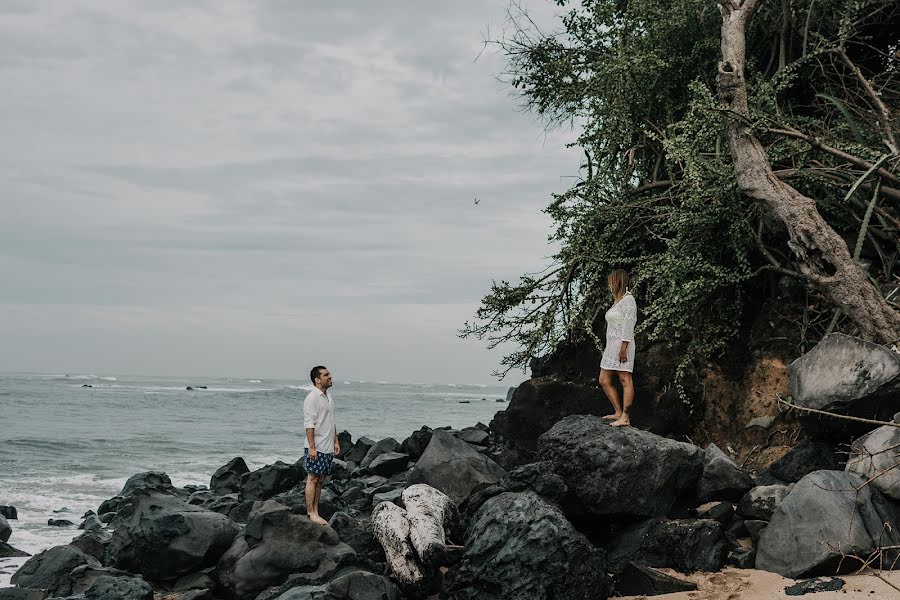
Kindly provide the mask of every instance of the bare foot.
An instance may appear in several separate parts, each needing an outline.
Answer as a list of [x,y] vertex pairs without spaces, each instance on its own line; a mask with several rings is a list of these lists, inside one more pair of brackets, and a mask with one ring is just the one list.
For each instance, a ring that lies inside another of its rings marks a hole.
[[321,525],[328,525],[327,521],[323,519],[323,518],[316,514],[317,515],[309,515],[309,519],[314,523]]
[[618,420],[623,416],[620,414],[613,414],[609,415],[606,415],[600,418],[603,420],[610,421],[614,421]]
[[611,426],[616,427],[629,426],[630,424],[630,419],[627,417],[623,416],[611,424]]

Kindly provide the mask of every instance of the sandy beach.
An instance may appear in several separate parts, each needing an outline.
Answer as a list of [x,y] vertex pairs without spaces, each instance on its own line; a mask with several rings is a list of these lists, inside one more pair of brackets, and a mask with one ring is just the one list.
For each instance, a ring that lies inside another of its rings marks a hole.
[[[717,573],[696,573],[688,575],[681,574],[669,569],[659,569],[667,574],[698,583],[699,590],[651,597],[645,596],[625,596],[622,600],[644,600],[648,598],[658,598],[668,600],[776,600],[800,597],[785,594],[785,588],[798,582],[767,571],[727,568]],[[802,596],[813,600],[828,600],[832,599],[853,600],[871,599],[886,600],[900,600],[900,592],[891,585],[900,588],[900,571],[878,573],[884,579],[871,575],[856,575],[840,576],[845,582],[843,588],[836,591],[818,592]]]

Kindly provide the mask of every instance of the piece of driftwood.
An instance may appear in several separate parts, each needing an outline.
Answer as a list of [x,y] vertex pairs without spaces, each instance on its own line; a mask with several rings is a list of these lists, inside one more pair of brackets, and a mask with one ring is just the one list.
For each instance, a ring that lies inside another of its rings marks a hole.
[[410,541],[422,564],[433,566],[441,560],[446,552],[446,530],[452,526],[459,516],[455,505],[449,496],[426,484],[415,484],[405,489],[402,495],[410,528]]
[[418,586],[423,582],[425,575],[418,562],[416,553],[410,541],[410,526],[407,511],[391,502],[382,502],[374,509],[372,516],[373,534],[385,551],[387,563],[394,578],[400,583]]

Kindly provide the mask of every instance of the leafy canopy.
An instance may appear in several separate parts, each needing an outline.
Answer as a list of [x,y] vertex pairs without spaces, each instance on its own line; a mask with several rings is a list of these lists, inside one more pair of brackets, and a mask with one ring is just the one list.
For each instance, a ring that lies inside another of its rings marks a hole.
[[[768,223],[757,204],[738,193],[724,128],[723,108],[714,95],[722,19],[714,0],[584,0],[575,6],[561,0],[561,31],[547,35],[513,7],[510,31],[496,43],[506,55],[509,70],[503,74],[527,106],[550,126],[571,123],[581,130],[576,143],[585,153],[578,179],[568,191],[554,196],[546,211],[552,217],[559,250],[547,270],[522,276],[517,282],[496,281],[462,335],[487,340],[490,348],[509,341],[517,348],[503,359],[503,374],[552,349],[559,340],[589,336],[601,348],[604,312],[611,301],[605,278],[615,268],[629,269],[642,313],[639,328],[651,338],[684,345],[684,370],[693,358],[714,356],[736,335],[764,274],[789,256],[779,230]],[[812,2],[765,2],[748,30],[748,71],[754,127],[765,144],[775,172],[818,202],[820,210],[835,230],[855,242],[872,195],[873,181],[863,182],[849,198],[846,192],[865,170],[786,131],[812,135],[861,160],[874,162],[886,152],[878,119],[857,78],[834,49],[846,49],[888,103],[896,103],[898,4],[890,1],[819,0]],[[890,283],[898,251],[898,198],[878,198],[878,211],[861,233],[872,260],[866,268],[881,283]],[[885,168],[896,169],[896,161],[885,161]]]

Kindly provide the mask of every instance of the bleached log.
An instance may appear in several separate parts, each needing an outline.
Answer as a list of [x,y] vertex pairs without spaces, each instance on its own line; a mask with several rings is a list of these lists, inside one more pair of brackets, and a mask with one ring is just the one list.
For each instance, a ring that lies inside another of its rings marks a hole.
[[407,511],[391,502],[382,502],[374,510],[372,514],[373,533],[385,552],[388,565],[395,579],[399,582],[418,586],[424,579],[424,574],[417,560],[416,554],[410,542],[410,524],[408,518]]
[[416,484],[405,489],[402,495],[410,528],[410,541],[422,563],[433,566],[446,553],[446,531],[459,517],[455,504],[447,495],[426,484]]

